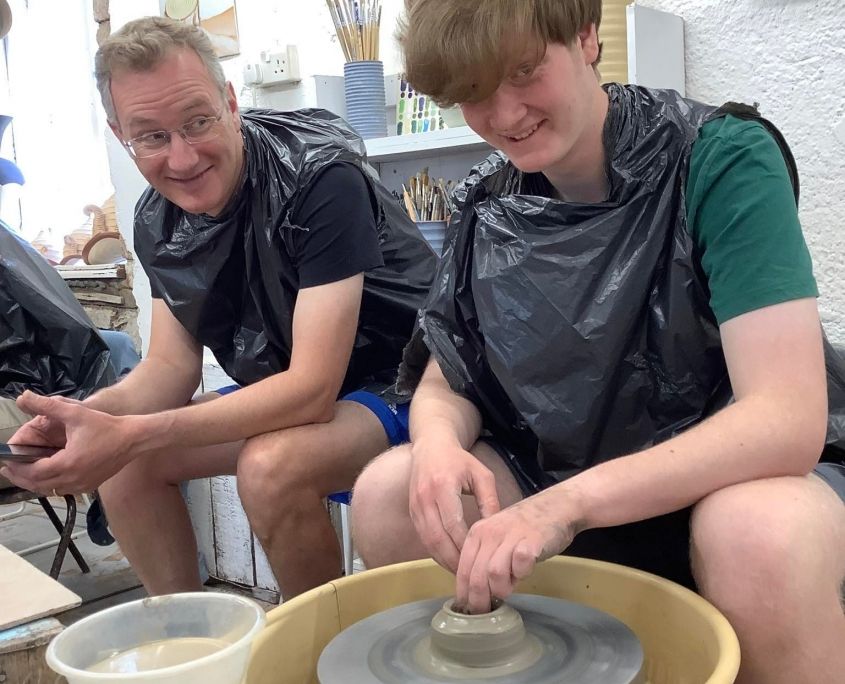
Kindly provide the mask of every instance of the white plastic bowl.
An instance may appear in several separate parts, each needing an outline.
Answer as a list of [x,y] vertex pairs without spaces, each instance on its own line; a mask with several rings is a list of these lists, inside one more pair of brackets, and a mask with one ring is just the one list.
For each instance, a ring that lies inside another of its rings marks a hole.
[[[265,611],[253,601],[239,596],[213,592],[197,592],[151,597],[106,609],[73,624],[53,639],[46,652],[47,663],[53,670],[67,678],[69,684],[102,684],[114,682],[155,682],[159,684],[240,684],[245,672],[253,639],[265,624]],[[209,638],[226,642],[226,646],[211,654],[181,664],[138,672],[113,674],[87,671],[94,665],[114,655],[149,643],[178,638]]]

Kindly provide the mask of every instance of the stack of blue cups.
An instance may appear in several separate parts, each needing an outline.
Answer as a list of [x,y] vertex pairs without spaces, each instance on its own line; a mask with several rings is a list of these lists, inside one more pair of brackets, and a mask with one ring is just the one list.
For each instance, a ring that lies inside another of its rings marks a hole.
[[446,221],[418,221],[416,224],[422,235],[439,257],[442,253],[447,223]]
[[384,70],[382,61],[354,61],[345,63],[344,72],[345,80],[346,118],[351,127],[364,139],[383,137],[387,135],[386,108],[384,85]]

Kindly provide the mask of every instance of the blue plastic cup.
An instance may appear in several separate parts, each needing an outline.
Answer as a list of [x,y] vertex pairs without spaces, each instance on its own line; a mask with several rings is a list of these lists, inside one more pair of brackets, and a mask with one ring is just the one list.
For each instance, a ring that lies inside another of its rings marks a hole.
[[418,221],[416,224],[424,238],[432,248],[439,257],[442,252],[447,222],[445,221]]
[[345,82],[345,94],[347,113],[347,122],[364,139],[383,137],[387,135],[386,104],[384,85],[384,70],[382,61],[356,61],[346,63],[344,68]]

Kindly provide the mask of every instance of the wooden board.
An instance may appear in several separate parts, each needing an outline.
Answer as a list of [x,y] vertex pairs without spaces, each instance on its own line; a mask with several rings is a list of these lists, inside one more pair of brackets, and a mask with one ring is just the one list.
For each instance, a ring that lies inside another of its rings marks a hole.
[[79,596],[70,591],[22,558],[0,545],[0,630],[5,629],[57,613],[80,604],[81,600]]
[[121,296],[97,292],[93,293],[81,292],[74,292],[74,296],[81,302],[95,302],[119,305],[124,304],[124,298]]
[[49,641],[63,630],[63,626],[53,618],[47,618],[0,632],[0,682],[28,684],[55,684],[67,681],[60,677],[47,666],[45,655]]
[[66,280],[91,279],[120,279],[125,278],[126,272],[124,264],[110,265],[89,265],[81,264],[71,266],[67,265],[61,266],[56,266],[55,270]]
[[36,648],[48,644],[50,640],[64,629],[63,625],[54,618],[45,618],[9,629],[0,631],[0,655],[6,655],[20,651]]

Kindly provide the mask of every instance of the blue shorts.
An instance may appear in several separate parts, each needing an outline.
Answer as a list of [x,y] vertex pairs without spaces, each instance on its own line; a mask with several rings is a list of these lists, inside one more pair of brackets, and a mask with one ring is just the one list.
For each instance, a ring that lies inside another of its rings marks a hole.
[[[409,441],[409,402],[399,404],[389,403],[377,394],[364,390],[356,390],[342,397],[343,400],[355,402],[364,406],[374,413],[381,423],[385,431],[390,445],[395,446]],[[239,385],[233,384],[215,390],[216,394],[225,395],[241,389]]]
[[410,402],[398,404],[386,402],[380,395],[364,390],[357,390],[342,397],[343,400],[356,402],[370,409],[380,421],[386,433],[390,446],[395,446],[409,441],[409,412]]
[[231,384],[233,385],[228,385],[215,390],[214,392],[222,396],[229,394],[242,388],[237,384]]

